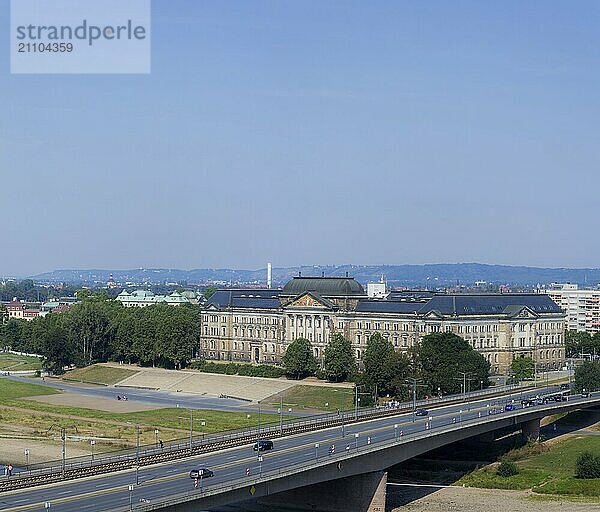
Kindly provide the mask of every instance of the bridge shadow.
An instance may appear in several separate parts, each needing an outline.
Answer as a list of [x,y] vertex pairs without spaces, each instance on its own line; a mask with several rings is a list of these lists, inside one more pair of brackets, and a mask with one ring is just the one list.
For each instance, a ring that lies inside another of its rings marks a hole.
[[[441,487],[455,484],[464,476],[496,461],[511,450],[523,447],[525,443],[519,431],[514,432],[514,427],[509,430],[496,432],[498,439],[492,440],[481,438],[473,438],[457,442],[431,451],[392,467],[388,469],[388,479],[386,512],[406,506],[439,491]],[[600,421],[600,409],[577,411],[555,419],[541,428],[541,440],[550,440],[562,435],[584,430]],[[256,500],[249,500],[245,502],[212,510],[211,512],[292,512],[294,508],[278,508],[262,505]],[[590,430],[586,433],[600,435],[600,433]],[[314,512],[321,512],[315,508]]]

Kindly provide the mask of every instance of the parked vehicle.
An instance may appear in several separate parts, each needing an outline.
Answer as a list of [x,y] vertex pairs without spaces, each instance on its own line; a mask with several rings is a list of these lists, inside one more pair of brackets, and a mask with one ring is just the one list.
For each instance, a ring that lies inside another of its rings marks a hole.
[[211,470],[207,468],[197,468],[191,470],[189,475],[191,479],[205,478],[212,477],[214,476],[214,472]]
[[560,389],[563,390],[569,390],[570,388],[569,384],[567,383],[562,383],[564,384],[560,384]]
[[260,440],[254,444],[253,449],[255,451],[263,451],[272,450],[273,448],[273,441],[269,440]]

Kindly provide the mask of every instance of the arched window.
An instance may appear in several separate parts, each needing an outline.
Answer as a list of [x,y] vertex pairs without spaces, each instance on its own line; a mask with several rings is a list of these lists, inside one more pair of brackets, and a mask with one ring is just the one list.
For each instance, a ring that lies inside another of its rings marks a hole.
[[361,357],[361,350],[359,349],[356,350],[356,355],[357,359],[360,359]]

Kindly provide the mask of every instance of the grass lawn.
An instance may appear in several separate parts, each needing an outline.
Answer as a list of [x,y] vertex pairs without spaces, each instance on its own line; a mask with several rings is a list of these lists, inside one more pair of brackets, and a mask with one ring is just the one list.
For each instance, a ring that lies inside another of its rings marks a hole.
[[[161,430],[160,437],[164,440],[186,437],[189,428],[190,414],[187,408],[167,408],[127,413],[117,413],[77,407],[49,405],[34,401],[22,400],[23,397],[59,393],[54,389],[34,384],[23,383],[0,378],[0,425],[13,425],[28,429],[34,435],[54,436],[51,426],[68,427],[70,433],[75,433],[73,426],[77,426],[77,434],[84,436],[96,436],[109,438],[108,445],[135,445],[136,423],[141,426],[141,443],[153,443],[155,439],[154,429]],[[250,412],[251,418],[247,418],[248,412],[232,412],[208,410],[193,410],[194,431],[210,433],[258,425],[258,417],[257,413]],[[276,423],[280,417],[275,414],[261,414],[261,424]],[[203,420],[206,426],[200,425]]]
[[125,368],[111,367],[99,365],[93,365],[88,367],[73,369],[61,377],[65,380],[68,380],[95,384],[112,385],[139,372],[135,370]]
[[485,488],[520,489],[532,489],[537,493],[553,495],[583,496],[595,498],[600,497],[600,479],[580,479],[574,478],[577,456],[584,451],[590,451],[594,453],[600,453],[600,436],[581,435],[559,442],[547,444],[544,451],[527,455],[527,450],[523,448],[522,453],[525,457],[516,461],[521,472],[517,475],[510,477],[501,477],[496,475],[495,467],[488,467],[474,471],[457,481],[456,485],[462,485]]
[[318,386],[304,385],[297,385],[277,395],[270,397],[262,402],[264,403],[276,406],[280,405],[280,397],[283,397],[283,408],[313,409],[325,411],[327,410],[334,411],[337,409],[351,409],[354,405],[354,392],[352,388]]
[[41,370],[41,362],[40,358],[32,356],[26,356],[8,353],[0,353],[0,371],[13,371],[36,370]]
[[23,397],[56,394],[60,391],[48,387],[35,384],[20,382],[4,378],[0,379],[0,403],[4,403],[10,400]]

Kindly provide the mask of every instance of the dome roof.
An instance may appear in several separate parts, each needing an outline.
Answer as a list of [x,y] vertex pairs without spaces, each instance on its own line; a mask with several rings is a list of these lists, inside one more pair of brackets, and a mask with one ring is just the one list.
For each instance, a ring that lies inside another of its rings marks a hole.
[[364,287],[353,278],[347,277],[295,277],[284,286],[281,294],[284,295],[296,296],[306,292],[311,292],[324,297],[331,296],[365,295]]

